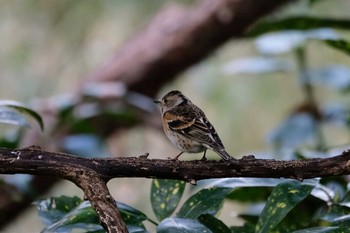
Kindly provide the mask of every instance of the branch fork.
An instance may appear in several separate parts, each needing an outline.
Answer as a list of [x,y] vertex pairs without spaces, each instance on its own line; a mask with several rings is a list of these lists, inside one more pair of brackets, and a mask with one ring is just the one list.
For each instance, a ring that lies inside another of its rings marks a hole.
[[301,181],[310,178],[330,176],[350,175],[350,150],[345,151],[341,154],[330,158],[319,158],[285,161],[258,159],[251,155],[245,156],[239,160],[233,160],[228,164],[222,161],[202,161],[198,160],[190,161],[147,159],[148,153],[137,157],[93,158],[85,158],[67,154],[46,151],[36,146],[33,146],[15,150],[6,148],[0,148],[0,174],[27,174],[47,176],[70,180],[84,191],[84,199],[89,200],[91,204],[99,216],[101,224],[108,232],[128,232],[125,224],[120,215],[118,208],[107,187],[107,182],[111,179],[121,177],[138,177],[164,179],[171,179],[184,180],[191,184],[196,184],[197,180],[213,178],[240,177],[283,178],[289,178],[296,179]]

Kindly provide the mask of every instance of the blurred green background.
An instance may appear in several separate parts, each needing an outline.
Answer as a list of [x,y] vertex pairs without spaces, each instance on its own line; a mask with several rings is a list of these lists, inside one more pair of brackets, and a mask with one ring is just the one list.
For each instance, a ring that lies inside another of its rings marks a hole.
[[[11,99],[30,104],[37,99],[43,99],[70,92],[90,73],[111,57],[127,40],[138,33],[157,12],[166,4],[192,5],[196,1],[173,1],[155,0],[149,1],[105,0],[101,1],[87,0],[70,0],[50,1],[43,0],[9,1],[0,1],[0,99]],[[260,56],[254,39],[236,39],[226,44],[205,60],[181,74],[174,82],[165,86],[157,96],[161,97],[170,90],[179,89],[196,104],[202,108],[215,127],[227,149],[234,157],[253,154],[257,157],[270,157],[272,148],[267,142],[267,135],[296,107],[304,100],[298,77],[297,61],[294,52],[288,52],[278,55],[290,65],[287,70],[278,72],[259,72],[247,74],[244,70],[240,72],[229,72],[231,62],[240,59]],[[149,151],[151,158],[163,158],[178,154],[162,133],[148,126],[139,126],[115,135],[108,140],[109,152],[114,155],[124,155],[137,156]],[[346,0],[324,0],[310,7],[307,1],[300,1],[287,7],[270,17],[276,17],[306,14],[312,16],[323,16],[341,18],[349,16],[350,2]],[[110,182],[112,193],[116,199],[145,211],[150,210],[150,206],[144,206],[145,197],[149,201],[149,180],[141,179],[118,179]],[[328,47],[316,40],[310,40],[305,47],[307,64],[311,70],[333,64],[350,65],[350,59],[346,54]],[[330,147],[349,143],[349,131],[331,127],[324,127],[325,135]],[[326,102],[330,100],[348,102],[347,96],[322,87],[315,87],[317,101]],[[63,182],[48,195],[82,195],[77,187],[67,182]],[[21,232],[29,226],[40,230],[42,227],[34,211],[29,213],[39,225],[25,223],[22,219],[20,224],[10,224],[25,228],[17,230],[9,229],[6,232]],[[345,38],[349,38],[349,32],[336,31]],[[198,158],[199,155],[186,155],[185,159]],[[211,152],[210,157],[217,160],[217,155]],[[224,221],[230,221],[230,216],[223,216]]]

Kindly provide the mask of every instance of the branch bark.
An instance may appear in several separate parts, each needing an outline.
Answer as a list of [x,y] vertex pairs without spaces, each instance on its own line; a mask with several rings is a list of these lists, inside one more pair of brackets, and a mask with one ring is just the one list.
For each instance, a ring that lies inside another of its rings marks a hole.
[[[87,84],[114,81],[119,81],[129,90],[136,91],[153,97],[164,84],[174,79],[177,74],[206,57],[222,44],[232,38],[242,35],[249,26],[263,16],[271,12],[278,7],[294,0],[267,0],[263,1],[249,0],[204,0],[190,8],[183,8],[172,5],[164,9],[150,22],[148,26],[117,51],[113,57],[89,76],[73,91],[78,99],[82,99]],[[49,146],[55,150],[60,147],[57,144],[57,137],[62,136],[54,133],[44,140],[40,132],[27,131],[25,138],[21,143],[22,145],[39,144]],[[46,128],[52,130],[57,123],[57,110],[52,102],[48,101],[39,106],[44,117]],[[108,124],[109,130],[117,128]]]
[[284,161],[257,159],[252,156],[246,156],[239,160],[232,160],[229,164],[219,161],[180,161],[153,159],[147,159],[147,155],[138,157],[94,158],[85,158],[67,154],[45,151],[35,146],[26,148],[13,150],[14,149],[0,148],[0,174],[28,174],[46,176],[50,176],[69,180],[73,182],[84,191],[85,199],[89,200],[99,216],[102,226],[109,232],[127,232],[127,229],[112,198],[106,185],[109,180],[118,177],[136,177],[184,180],[194,185],[197,180],[212,178],[237,177],[289,178],[301,180],[309,178],[332,176],[346,175],[350,174],[350,150],[345,151],[340,155],[334,157],[321,159],[320,158],[300,160]]

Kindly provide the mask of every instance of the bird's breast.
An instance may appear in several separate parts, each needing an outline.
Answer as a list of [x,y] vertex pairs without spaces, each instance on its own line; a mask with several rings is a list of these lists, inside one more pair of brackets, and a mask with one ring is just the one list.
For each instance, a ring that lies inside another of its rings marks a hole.
[[164,129],[166,135],[173,145],[174,145],[181,151],[187,152],[190,153],[197,153],[202,152],[207,148],[205,147],[199,143],[188,138],[178,133],[165,128]]

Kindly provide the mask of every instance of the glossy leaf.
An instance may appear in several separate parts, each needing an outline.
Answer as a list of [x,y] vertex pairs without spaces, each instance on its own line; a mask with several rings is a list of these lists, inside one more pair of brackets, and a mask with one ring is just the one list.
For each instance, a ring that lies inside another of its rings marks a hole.
[[[104,231],[99,222],[98,216],[88,201],[83,201],[77,197],[71,197],[61,196],[63,197],[51,198],[35,202],[39,211],[39,215],[42,219],[46,227],[43,232],[69,232],[77,230],[82,230],[85,232],[95,232]],[[140,211],[123,203],[118,202],[117,206],[125,223],[127,224],[129,232],[146,232],[142,222],[148,219],[147,216]]]
[[346,215],[344,215],[334,219],[332,223],[334,223],[331,225],[345,227],[350,228],[350,214]]
[[282,58],[262,57],[252,57],[250,58],[246,58],[235,60],[230,62],[224,66],[224,72],[228,74],[261,74],[277,72],[284,72],[288,71],[292,69],[292,65],[286,60],[280,59]]
[[350,55],[350,42],[346,40],[341,39],[335,40],[328,39],[330,40],[325,40],[325,43],[330,46],[339,50],[347,54],[348,55]]
[[274,55],[277,54],[281,54],[293,51],[303,46],[308,40],[313,39],[324,41],[325,40],[338,40],[339,38],[338,34],[334,30],[328,29],[314,29],[316,30],[300,31],[293,30],[276,32],[266,34],[259,37],[255,40],[255,44],[257,48],[261,53],[266,54],[270,54]]
[[176,217],[189,218],[196,219],[202,214],[207,214],[215,215],[219,210],[222,206],[223,201],[227,195],[231,192],[232,188],[222,188],[212,187],[214,188],[203,189],[198,192],[190,197],[183,205]]
[[265,33],[274,31],[291,30],[307,30],[321,28],[331,28],[346,29],[350,29],[350,20],[337,19],[323,18],[310,17],[306,16],[299,17],[292,17],[271,22],[263,22],[258,24],[254,27],[248,32],[248,36],[257,36]]
[[21,103],[15,101],[5,100],[0,100],[0,123],[5,123],[29,127],[29,123],[27,120],[24,116],[28,116],[36,120],[42,131],[44,127],[43,121],[40,115],[28,107]]
[[299,203],[309,195],[314,187],[314,186],[306,184],[296,181],[289,181],[280,184],[274,188],[270,196],[267,201],[256,226],[256,233],[267,233],[274,229],[287,214],[291,210]]
[[246,187],[273,187],[283,182],[281,179],[273,178],[221,178],[217,179],[211,179],[201,180],[196,183],[200,186],[203,186],[208,188],[211,187],[231,188]]
[[312,190],[311,195],[314,197],[318,198],[318,199],[328,203],[332,201],[334,199],[335,195],[335,191],[323,185],[319,184]]
[[20,139],[20,133],[16,135],[10,135],[12,136],[5,135],[4,137],[0,138],[0,147],[13,148],[13,149],[18,147]]
[[145,228],[136,226],[127,226],[128,230],[129,233],[149,233]]
[[29,123],[24,115],[14,109],[8,107],[0,106],[0,123],[16,125],[23,127],[29,127]]
[[159,220],[163,220],[164,218],[168,217],[173,213],[177,206],[183,194],[185,187],[185,181],[158,179],[160,180],[156,179],[152,181],[151,192],[151,200],[152,208],[156,216]]
[[127,225],[142,226],[143,226],[142,223],[143,221],[148,220],[148,217],[142,212],[126,204],[119,202],[117,202],[117,206],[120,211],[122,217],[124,221]]
[[166,218],[158,225],[157,229],[157,233],[211,233],[211,231],[203,225],[196,220],[183,218]]
[[205,226],[209,229],[214,233],[231,233],[231,230],[220,220],[209,214],[203,214],[198,217],[199,222]]
[[254,226],[254,231],[252,232],[255,232],[255,226],[258,221],[260,214],[262,211],[262,207],[261,210],[257,209],[256,208],[256,212],[251,214],[239,214],[238,217],[243,220],[244,220],[245,223],[253,224]]
[[333,225],[340,225],[350,226],[350,209],[349,207],[336,204],[332,204],[334,205],[324,207],[320,210],[319,219],[329,222],[333,223]]
[[309,4],[310,6],[319,2],[320,2],[325,0],[309,0]]
[[230,227],[231,231],[231,233],[254,233],[255,231],[255,223],[254,225],[249,223],[246,223],[242,226],[234,226]]
[[250,203],[255,202],[253,203],[265,201],[267,199],[271,192],[271,188],[269,187],[250,187],[248,188],[238,188],[233,190],[227,197],[228,199],[240,202],[241,203]]
[[35,201],[34,203],[37,207],[38,211],[38,213],[43,222],[45,226],[48,226],[61,219],[64,215],[68,213],[80,204],[83,201],[78,197],[74,197],[62,196],[60,197],[54,197]]
[[103,229],[101,225],[99,224],[99,220],[97,215],[93,208],[91,207],[90,203],[86,201],[81,203],[75,208],[66,214],[60,219],[47,227],[42,231],[47,233],[52,232],[71,232],[77,230],[77,229],[87,231],[97,231]]
[[[292,179],[288,179],[268,178],[222,178],[218,179],[210,179],[198,181],[198,185],[200,186],[204,186],[208,188],[211,187],[231,188],[250,187],[274,187],[279,184],[283,183],[287,181],[293,181]],[[317,185],[319,183],[319,179],[315,178],[316,179],[307,179],[302,183],[307,184],[313,186]]]
[[348,228],[336,227],[315,227],[313,228],[309,228],[301,230],[295,231],[292,233],[344,233],[348,232],[349,229]]

